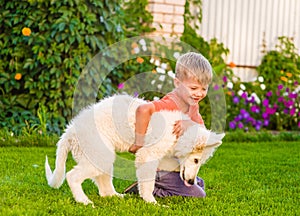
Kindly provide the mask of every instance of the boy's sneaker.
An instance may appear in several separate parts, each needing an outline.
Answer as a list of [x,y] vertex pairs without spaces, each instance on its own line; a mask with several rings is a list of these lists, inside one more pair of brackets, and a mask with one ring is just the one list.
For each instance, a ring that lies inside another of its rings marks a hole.
[[123,193],[128,194],[139,194],[138,187],[138,182],[136,182],[134,183],[127,188],[125,189]]

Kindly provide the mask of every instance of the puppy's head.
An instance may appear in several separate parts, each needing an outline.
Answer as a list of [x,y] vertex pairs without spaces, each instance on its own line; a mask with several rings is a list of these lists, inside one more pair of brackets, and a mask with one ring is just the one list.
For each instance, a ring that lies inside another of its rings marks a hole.
[[178,139],[175,149],[175,155],[178,159],[180,164],[180,175],[186,186],[190,186],[194,184],[201,165],[201,158],[207,142],[210,135],[210,131],[205,128],[199,125],[195,125],[189,128],[188,128],[186,132]]

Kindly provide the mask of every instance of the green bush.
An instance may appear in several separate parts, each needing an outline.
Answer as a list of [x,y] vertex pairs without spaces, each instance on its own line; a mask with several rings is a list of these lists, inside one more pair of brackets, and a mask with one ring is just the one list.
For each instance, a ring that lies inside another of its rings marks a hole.
[[[39,106],[44,105],[47,109],[49,130],[61,128],[65,125],[67,119],[71,119],[73,92],[79,76],[82,70],[92,57],[100,50],[117,41],[124,39],[128,35],[138,34],[142,30],[146,32],[153,30],[148,26],[152,16],[143,8],[148,1],[141,1],[142,4],[136,4],[136,0],[124,4],[122,0],[105,1],[99,0],[80,0],[48,1],[44,0],[10,1],[1,0],[0,19],[1,26],[0,41],[0,91],[0,107],[2,111],[0,115],[0,127],[6,127],[17,132],[29,122],[38,123],[37,112]],[[132,13],[131,9],[135,2],[138,9],[135,13],[134,23],[128,23]]]
[[[294,80],[299,82],[300,78],[300,58],[297,52],[297,50],[291,38],[282,36],[278,38],[278,43],[275,50],[268,51],[268,52],[264,51],[264,56],[260,64],[257,69],[259,76],[263,77],[266,87],[265,91],[276,90],[279,84],[289,87],[293,88],[294,84]],[[261,96],[266,92],[262,91],[263,92],[258,92],[258,96]],[[276,80],[276,82],[273,81]]]

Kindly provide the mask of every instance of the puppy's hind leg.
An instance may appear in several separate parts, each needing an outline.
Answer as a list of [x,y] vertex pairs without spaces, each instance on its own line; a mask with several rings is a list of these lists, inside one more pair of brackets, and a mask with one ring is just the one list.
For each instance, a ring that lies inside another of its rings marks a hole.
[[112,171],[111,173],[102,173],[94,178],[94,180],[96,184],[98,187],[99,191],[99,195],[102,196],[114,196],[116,195],[120,197],[123,197],[123,195],[116,192],[112,181],[113,179]]
[[85,204],[83,205],[93,204],[93,202],[87,197],[82,188],[82,185],[83,181],[89,178],[91,178],[95,176],[95,174],[94,170],[88,168],[83,166],[77,165],[70,171],[66,174],[66,178],[69,186],[72,192],[73,196],[76,201],[77,202]]

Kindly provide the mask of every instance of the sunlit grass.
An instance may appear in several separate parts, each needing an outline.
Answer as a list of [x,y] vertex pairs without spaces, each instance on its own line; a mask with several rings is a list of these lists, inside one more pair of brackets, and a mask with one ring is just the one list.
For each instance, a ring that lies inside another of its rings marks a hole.
[[[60,189],[53,189],[48,186],[45,178],[44,167],[45,154],[49,156],[49,161],[53,168],[55,157],[55,147],[0,147],[1,156],[0,163],[0,215],[133,215],[296,215],[300,214],[298,207],[300,196],[300,189],[298,185],[300,177],[300,142],[289,142],[279,141],[277,142],[260,142],[248,143],[226,142],[217,150],[213,158],[201,168],[199,175],[205,180],[207,197],[203,199],[192,198],[172,197],[158,199],[159,204],[167,205],[167,208],[144,203],[138,196],[127,196],[123,199],[114,197],[110,198],[99,198],[97,189],[91,181],[85,181],[83,187],[87,195],[95,203],[96,209],[89,206],[84,206],[75,202],[66,181]],[[132,181],[113,179],[117,191],[122,192]],[[67,162],[67,170],[75,164],[70,156]],[[131,154],[127,157],[132,159]],[[126,154],[121,156],[126,157]]]

